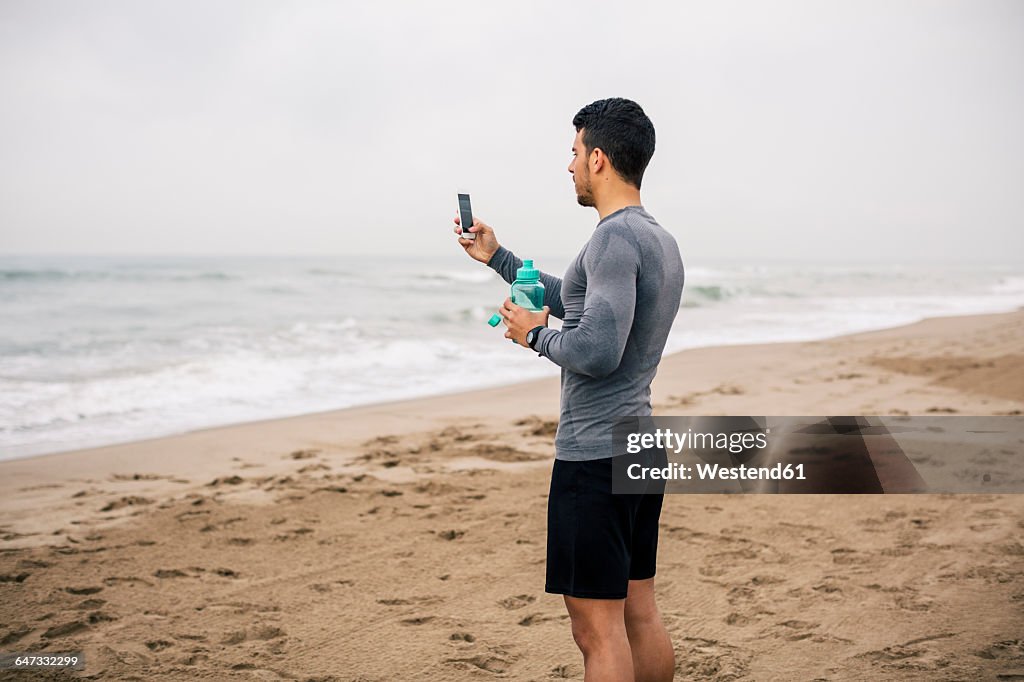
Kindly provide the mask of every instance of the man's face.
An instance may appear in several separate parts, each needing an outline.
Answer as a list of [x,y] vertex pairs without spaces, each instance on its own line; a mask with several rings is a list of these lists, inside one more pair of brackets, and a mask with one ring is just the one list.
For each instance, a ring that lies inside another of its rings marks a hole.
[[567,170],[572,174],[578,203],[582,206],[590,207],[595,206],[592,190],[587,151],[582,140],[584,130],[580,129],[575,136],[572,149],[572,159]]

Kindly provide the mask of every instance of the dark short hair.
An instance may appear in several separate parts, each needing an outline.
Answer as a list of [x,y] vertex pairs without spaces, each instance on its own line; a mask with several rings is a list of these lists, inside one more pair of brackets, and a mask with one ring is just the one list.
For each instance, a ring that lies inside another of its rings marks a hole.
[[582,140],[588,155],[595,148],[600,148],[608,158],[616,172],[626,181],[640,188],[643,174],[655,150],[655,133],[654,126],[637,102],[622,98],[609,98],[596,101],[582,108],[575,116],[572,122],[577,131],[584,130]]

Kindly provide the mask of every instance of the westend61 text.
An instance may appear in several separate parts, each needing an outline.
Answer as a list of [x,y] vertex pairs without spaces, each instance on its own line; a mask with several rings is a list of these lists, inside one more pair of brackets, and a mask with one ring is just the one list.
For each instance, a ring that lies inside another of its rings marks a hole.
[[769,467],[754,467],[743,465],[726,467],[715,464],[698,463],[693,466],[671,463],[664,467],[646,467],[635,463],[628,466],[626,475],[633,480],[693,480],[695,471],[699,480],[806,480],[802,464],[795,465],[778,463]]

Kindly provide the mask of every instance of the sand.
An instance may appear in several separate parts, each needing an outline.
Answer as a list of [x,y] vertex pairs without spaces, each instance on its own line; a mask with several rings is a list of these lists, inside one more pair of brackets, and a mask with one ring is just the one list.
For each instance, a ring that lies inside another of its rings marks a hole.
[[[561,597],[543,593],[545,512],[558,401],[557,379],[520,385],[213,429],[124,445],[0,462],[0,651],[85,652],[84,670],[49,674],[52,679],[387,680],[582,679],[582,660],[572,640]],[[668,495],[662,518],[657,593],[677,654],[677,679],[913,679],[1024,679],[1024,495]],[[696,349],[665,357],[653,389],[657,415],[1020,414],[1024,406],[1024,312],[931,319],[909,326],[815,342]],[[0,672],[0,679],[47,679],[43,674]]]

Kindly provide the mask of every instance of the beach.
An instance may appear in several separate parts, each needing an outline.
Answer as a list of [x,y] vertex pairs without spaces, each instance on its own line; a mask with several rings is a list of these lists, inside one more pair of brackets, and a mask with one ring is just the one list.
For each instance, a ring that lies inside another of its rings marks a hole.
[[[379,680],[582,679],[583,669],[561,597],[543,592],[546,502],[558,408],[558,378],[547,377],[523,383],[220,427],[106,447],[0,461],[0,651],[84,652],[86,665],[71,677],[104,679]],[[1024,495],[669,495],[663,507],[656,586],[660,607],[676,649],[677,679],[912,679],[1024,679]],[[833,415],[1020,414],[1024,408],[1024,311],[1010,313],[930,318],[914,324],[816,341],[693,348],[665,356],[652,387],[657,415]],[[25,679],[23,672],[0,671],[0,679]],[[69,673],[56,671],[35,679],[65,679]],[[465,372],[487,372],[467,359]]]

